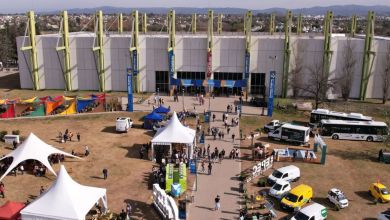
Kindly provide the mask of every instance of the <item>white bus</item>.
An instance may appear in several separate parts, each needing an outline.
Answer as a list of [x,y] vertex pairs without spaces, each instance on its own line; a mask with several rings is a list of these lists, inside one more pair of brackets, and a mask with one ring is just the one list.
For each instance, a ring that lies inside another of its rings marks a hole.
[[310,118],[310,123],[314,125],[318,125],[323,119],[345,120],[350,121],[372,121],[372,117],[365,116],[359,113],[345,113],[341,112],[331,111],[327,109],[315,109],[317,110],[312,110]]
[[385,136],[389,135],[388,125],[384,122],[372,121],[357,121],[335,120],[321,120],[320,127],[320,134],[325,137],[330,137],[333,139],[357,140],[376,141],[384,141]]

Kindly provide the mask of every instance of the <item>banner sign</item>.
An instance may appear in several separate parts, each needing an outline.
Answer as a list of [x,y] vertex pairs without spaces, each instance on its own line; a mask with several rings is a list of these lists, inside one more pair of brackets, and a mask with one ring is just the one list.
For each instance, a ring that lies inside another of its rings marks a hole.
[[173,79],[174,78],[175,64],[175,57],[173,49],[171,49],[170,51],[169,49],[168,56],[168,64],[169,66],[168,65],[170,79]]
[[274,99],[275,85],[276,72],[274,71],[270,71],[270,75],[269,90],[269,96],[268,100],[267,115],[270,117],[272,117],[273,111],[273,103]]
[[250,61],[250,53],[246,52],[245,55],[245,64],[244,75],[244,79],[248,79],[249,77]]
[[132,73],[131,75],[132,70],[131,68],[127,68],[127,88],[128,98],[128,102],[127,111],[129,112],[133,112],[133,86]]
[[249,182],[254,178],[258,176],[262,173],[271,168],[273,164],[273,156],[270,156],[257,164],[253,166],[251,176],[246,179],[246,182]]
[[135,77],[138,73],[138,54],[137,50],[133,50],[132,55],[132,64],[133,74]]
[[212,74],[212,53],[211,51],[207,53],[207,78],[210,78]]

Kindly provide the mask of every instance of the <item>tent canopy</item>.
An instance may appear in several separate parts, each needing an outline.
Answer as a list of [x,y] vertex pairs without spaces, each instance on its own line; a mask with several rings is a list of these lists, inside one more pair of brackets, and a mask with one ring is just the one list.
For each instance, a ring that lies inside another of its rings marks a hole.
[[174,112],[170,120],[165,127],[160,128],[157,132],[153,138],[151,142],[154,143],[178,143],[193,144],[195,137],[195,130],[189,128],[184,126],[179,120],[177,116],[176,112]]
[[13,151],[8,154],[4,157],[0,159],[1,160],[9,157],[13,157],[13,161],[7,170],[0,179],[0,181],[10,172],[22,162],[31,159],[36,160],[40,162],[44,165],[55,175],[56,175],[47,158],[52,154],[62,154],[70,157],[82,159],[71,154],[70,154],[57,149],[52,146],[47,144],[40,139],[32,133],[31,133],[24,142]]
[[44,194],[43,194],[21,211],[22,219],[32,220],[33,219],[65,219],[74,220],[85,219],[86,215],[95,204],[101,199],[105,210],[107,209],[106,189],[81,185],[73,180],[69,175],[62,164],[56,180]]
[[169,112],[170,110],[171,109],[164,107],[166,106],[160,105],[159,107],[154,110],[154,112],[159,113],[164,113],[165,114]]
[[162,116],[159,114],[158,114],[154,111],[144,117],[144,119],[148,120],[159,121],[163,120],[163,116]]
[[25,204],[23,203],[8,201],[4,204],[4,205],[0,207],[0,220],[12,220],[17,219],[18,216],[20,212],[25,206]]

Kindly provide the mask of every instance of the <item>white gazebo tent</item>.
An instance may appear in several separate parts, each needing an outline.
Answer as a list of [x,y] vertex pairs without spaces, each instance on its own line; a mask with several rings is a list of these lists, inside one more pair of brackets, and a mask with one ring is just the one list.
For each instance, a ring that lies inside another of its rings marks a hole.
[[170,120],[165,127],[160,128],[155,135],[151,141],[152,156],[152,160],[154,160],[154,145],[166,145],[170,147],[170,154],[172,154],[172,144],[175,143],[186,144],[188,147],[188,155],[192,160],[193,148],[196,143],[195,140],[196,131],[185,126],[180,122],[175,111],[173,114]]
[[86,215],[95,204],[101,199],[105,210],[107,210],[106,189],[81,185],[73,180],[69,175],[62,164],[56,180],[48,190],[20,212],[23,220],[60,220],[58,219],[67,220],[84,220]]
[[9,157],[13,157],[13,161],[7,170],[0,179],[1,180],[10,172],[22,162],[31,159],[36,160],[40,162],[45,166],[55,175],[56,174],[49,162],[48,157],[52,154],[63,154],[63,155],[80,159],[82,159],[73,155],[62,151],[52,146],[47,144],[40,139],[32,133],[31,133],[24,142],[13,151],[8,154],[4,157],[0,159],[1,160]]

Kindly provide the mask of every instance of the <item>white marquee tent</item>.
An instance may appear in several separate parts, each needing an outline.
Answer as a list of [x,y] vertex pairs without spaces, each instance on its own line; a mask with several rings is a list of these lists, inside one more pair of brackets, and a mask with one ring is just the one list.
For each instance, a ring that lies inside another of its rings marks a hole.
[[195,138],[196,132],[192,129],[185,126],[180,122],[175,111],[170,120],[165,127],[160,128],[155,135],[151,141],[152,145],[152,161],[154,158],[154,145],[170,145],[170,153],[172,153],[172,143],[180,143],[189,145],[189,150],[188,155],[192,158],[193,151],[193,147],[195,143]]
[[86,215],[97,202],[101,199],[105,210],[107,210],[106,189],[81,185],[73,180],[69,175],[62,164],[56,180],[48,190],[25,208],[21,212],[22,219],[25,220],[84,220]]
[[29,159],[37,160],[47,167],[55,176],[56,174],[48,161],[48,157],[52,154],[62,154],[66,156],[82,159],[72,155],[68,153],[62,151],[52,146],[47,144],[40,139],[32,133],[31,133],[24,142],[13,151],[8,154],[4,157],[0,159],[1,160],[9,157],[13,157],[13,161],[7,170],[0,179],[1,180],[10,172],[22,162]]

